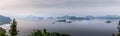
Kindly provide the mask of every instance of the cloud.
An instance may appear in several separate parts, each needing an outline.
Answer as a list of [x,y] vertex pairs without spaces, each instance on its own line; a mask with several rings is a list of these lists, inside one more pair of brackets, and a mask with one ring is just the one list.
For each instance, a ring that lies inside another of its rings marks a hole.
[[97,6],[107,6],[118,5],[120,1],[118,0],[32,0],[28,2],[34,5],[34,6],[43,7],[53,7],[51,8],[55,7],[59,8],[58,7],[62,8],[61,7],[67,8],[65,7],[71,7],[69,8],[74,7],[89,7],[94,6],[92,7]]
[[19,16],[23,15],[21,16],[28,15],[36,15],[49,16],[53,16],[68,15],[75,15],[79,16],[90,15],[104,15],[102,14],[107,15],[114,15],[115,14],[120,15],[118,14],[120,10],[119,3],[120,5],[120,1],[118,0],[0,0],[0,12],[1,10],[0,14],[2,15],[11,16]]
[[59,8],[63,7],[66,8],[67,7],[71,7],[69,8],[73,7],[77,7],[75,6],[80,7],[84,7],[97,6],[103,6],[107,5],[105,6],[109,5],[107,6],[112,5],[110,6],[119,4],[120,1],[118,0],[0,0],[1,1],[0,4],[1,2],[0,7],[9,8],[24,8],[22,7],[26,8],[24,7],[30,7],[43,8],[49,8],[47,7],[51,8],[58,7],[56,8],[61,7]]

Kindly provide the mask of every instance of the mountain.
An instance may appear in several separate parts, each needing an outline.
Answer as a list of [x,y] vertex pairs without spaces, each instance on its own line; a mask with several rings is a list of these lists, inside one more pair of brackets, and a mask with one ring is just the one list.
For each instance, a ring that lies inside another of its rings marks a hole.
[[37,16],[30,15],[26,16],[18,16],[14,18],[23,19],[45,19],[43,17]]
[[58,17],[58,19],[65,19],[76,20],[85,20],[94,19],[96,17],[90,16],[82,17],[70,16],[61,16],[63,17]]
[[120,19],[120,16],[108,15],[106,16],[96,17],[96,19]]
[[0,26],[2,24],[6,24],[11,22],[12,20],[11,21],[10,17],[8,17],[0,15]]
[[95,16],[89,16],[81,17],[71,16],[65,15],[67,16],[57,17],[57,19],[62,19],[75,20],[86,20],[99,19],[112,19],[112,20],[116,19],[120,19],[120,16],[113,15],[101,16],[93,17]]

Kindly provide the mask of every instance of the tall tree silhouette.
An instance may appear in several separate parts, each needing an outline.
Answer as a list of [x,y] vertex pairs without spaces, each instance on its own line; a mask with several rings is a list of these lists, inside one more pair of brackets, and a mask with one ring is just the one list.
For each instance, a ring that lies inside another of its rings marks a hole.
[[46,36],[47,36],[47,30],[45,28],[43,31],[43,35]]
[[120,19],[119,21],[117,29],[118,27],[118,33],[116,34],[113,33],[112,36],[120,36]]
[[16,36],[18,34],[17,29],[17,23],[15,19],[14,18],[11,24],[9,32],[11,36]]
[[118,32],[116,36],[120,36],[120,22],[119,20],[118,27]]

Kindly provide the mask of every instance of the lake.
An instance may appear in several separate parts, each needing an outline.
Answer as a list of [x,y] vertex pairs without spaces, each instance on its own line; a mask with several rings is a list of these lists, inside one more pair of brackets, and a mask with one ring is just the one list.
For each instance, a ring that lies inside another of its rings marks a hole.
[[[110,23],[106,23],[107,20],[100,19],[88,20],[76,21],[72,21],[72,23],[56,22],[58,23],[53,24],[53,22],[54,22],[58,19],[22,19],[18,18],[20,19],[16,19],[18,23],[18,25],[19,35],[17,36],[28,36],[26,35],[30,34],[30,32],[34,29],[44,29],[44,28],[48,30],[48,32],[57,32],[69,34],[72,36],[112,36],[112,33],[117,33],[118,29],[117,30],[118,24],[118,20],[112,20],[112,22]],[[8,32],[9,26],[9,24],[3,24],[5,25],[1,25],[1,27],[5,28]]]

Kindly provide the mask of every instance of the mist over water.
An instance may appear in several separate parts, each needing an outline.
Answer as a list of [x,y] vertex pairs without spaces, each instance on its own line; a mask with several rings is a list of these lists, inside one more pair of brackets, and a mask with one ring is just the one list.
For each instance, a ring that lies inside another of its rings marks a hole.
[[[58,19],[25,19],[21,18],[23,19],[16,19],[18,23],[18,30],[20,31],[18,35],[19,36],[26,36],[31,33],[32,30],[35,29],[44,29],[44,28],[48,30],[48,32],[57,32],[69,34],[72,36],[112,36],[112,33],[117,33],[118,20],[112,20],[112,22],[110,23],[106,23],[107,20],[93,19],[95,20],[88,20],[76,21],[72,21],[72,23],[56,22],[58,23],[52,24],[52,22],[54,22]],[[9,28],[9,26],[10,24],[5,25],[7,24],[0,26],[8,30]]]
[[[118,21],[119,23],[118,19],[120,19],[120,0],[0,0],[0,15],[4,15],[4,16],[0,16],[1,17],[0,20],[0,25],[1,25],[0,27],[3,27],[7,31],[9,30],[11,18],[12,18],[16,17],[15,18],[18,24],[17,26],[19,31],[18,34],[18,36],[28,36],[28,34],[30,34],[33,29],[47,29],[49,33],[50,32],[58,32],[62,33],[69,34],[72,36],[112,36],[112,33],[117,33],[118,31],[117,26],[118,28]],[[70,20],[74,20],[74,21],[66,23],[64,22],[57,22],[55,21],[59,19],[55,19],[53,18],[56,17],[58,18],[59,16],[63,16],[59,18]],[[51,17],[51,19],[45,19],[43,18],[45,17]],[[66,17],[67,16],[63,17],[65,16],[63,15],[69,15]],[[5,16],[9,16],[10,17],[3,17]],[[107,20],[109,19],[114,19],[112,20]],[[54,25],[53,22],[56,22]],[[40,17],[44,17],[42,18]],[[29,18],[31,19],[28,19]],[[114,20],[115,19],[117,20]]]

